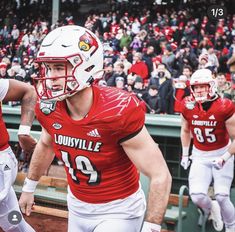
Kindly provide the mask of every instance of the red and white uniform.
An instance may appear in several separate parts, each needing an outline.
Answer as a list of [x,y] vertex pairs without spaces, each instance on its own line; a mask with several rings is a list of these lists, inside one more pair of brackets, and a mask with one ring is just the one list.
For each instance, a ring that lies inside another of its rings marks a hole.
[[217,170],[213,167],[212,162],[216,157],[220,157],[227,151],[230,144],[229,134],[228,134],[225,123],[235,112],[235,108],[233,102],[228,99],[223,99],[219,97],[212,102],[208,110],[204,110],[187,96],[184,101],[182,109],[182,114],[189,124],[191,133],[193,137],[193,147],[191,159],[193,160],[190,170],[189,177],[189,186],[190,194],[194,193],[207,194],[209,186],[214,179],[214,194],[229,195],[231,184],[233,179],[234,159],[233,155],[227,162],[221,170]]
[[8,141],[9,143],[9,135],[6,128],[5,124],[3,120],[2,111],[2,101],[5,97],[7,93],[9,86],[9,80],[4,79],[0,79],[0,132],[1,136],[0,143],[0,151],[4,150],[9,146]]
[[[8,91],[9,87],[9,80],[5,79],[0,79],[0,227],[5,231],[19,232],[23,231],[32,232],[36,232],[24,219],[19,208],[18,201],[13,188],[12,185],[14,183],[17,173],[18,167],[18,163],[12,150],[8,143],[9,141],[9,135],[6,128],[2,115],[2,101],[5,97]],[[22,219],[16,226],[9,222],[8,216],[12,211],[16,211],[20,214]]]
[[195,148],[203,151],[210,151],[219,149],[225,147],[229,142],[229,135],[226,129],[225,124],[226,120],[230,118],[235,112],[235,108],[233,102],[227,99],[218,98],[214,101],[212,103],[210,107],[207,111],[200,109],[199,104],[195,104],[193,109],[189,109],[192,104],[190,98],[186,98],[182,110],[182,114],[184,118],[188,121],[193,139],[193,143]]
[[75,197],[81,201],[94,204],[101,204],[125,198],[135,193],[139,188],[139,174],[136,168],[125,153],[120,143],[137,134],[144,126],[145,112],[139,101],[136,97],[118,89],[112,88],[93,86],[93,104],[88,114],[84,119],[77,121],[74,120],[67,114],[65,101],[54,103],[49,103],[41,102],[36,105],[36,114],[38,119],[42,126],[46,129],[53,139],[54,150],[57,157],[64,162],[69,186],[70,190]]

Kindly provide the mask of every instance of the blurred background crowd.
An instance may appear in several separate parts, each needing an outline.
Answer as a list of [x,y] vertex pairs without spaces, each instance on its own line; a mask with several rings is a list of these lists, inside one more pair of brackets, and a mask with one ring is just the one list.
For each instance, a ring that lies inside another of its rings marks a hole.
[[[25,0],[18,1],[10,0],[3,0],[0,7],[0,78],[12,78],[32,84],[32,77],[38,75],[39,69],[38,64],[34,62],[40,43],[48,32],[59,26],[73,24],[84,26],[94,32],[102,41],[104,48],[104,74],[97,84],[101,85],[113,86],[136,94],[138,98],[145,102],[147,113],[158,114],[180,114],[180,101],[190,93],[189,83],[190,77],[195,70],[201,68],[207,68],[211,70],[218,83],[218,93],[223,97],[231,98],[235,103],[235,15],[233,11],[235,7],[233,1],[218,1],[228,10],[222,19],[214,20],[207,16],[208,7],[212,4],[216,4],[216,0],[206,1],[201,0],[193,1],[182,0],[170,1],[130,1],[126,0],[94,1],[75,1],[68,0],[60,2],[60,17],[56,23],[51,24],[52,10],[52,1],[42,0],[35,1]],[[82,10],[83,2],[86,2],[87,10]],[[17,104],[11,102],[12,106]]]

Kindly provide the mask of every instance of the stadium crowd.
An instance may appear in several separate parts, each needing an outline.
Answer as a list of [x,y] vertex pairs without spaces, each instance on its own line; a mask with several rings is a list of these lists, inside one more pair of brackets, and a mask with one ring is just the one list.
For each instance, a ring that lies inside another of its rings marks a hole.
[[146,112],[161,114],[178,114],[180,110],[179,102],[186,96],[190,94],[189,82],[191,74],[198,68],[207,68],[211,70],[218,81],[218,91],[224,97],[231,98],[235,103],[235,15],[229,14],[223,19],[217,20],[211,20],[207,15],[205,10],[201,9],[200,13],[192,11],[196,6],[182,5],[177,8],[163,7],[144,7],[140,4],[130,7],[120,1],[114,5],[112,10],[108,12],[93,11],[85,15],[84,21],[77,17],[79,6],[78,2],[62,1],[60,18],[55,24],[51,24],[51,8],[43,1],[21,1],[21,5],[17,5],[16,1],[3,1],[0,10],[1,14],[0,23],[0,78],[12,78],[32,84],[32,77],[38,75],[39,69],[38,64],[33,61],[41,42],[48,32],[60,26],[68,24],[76,24],[84,26],[94,32],[103,41],[104,51],[104,76],[97,84],[102,85],[115,86],[135,94],[146,103]]

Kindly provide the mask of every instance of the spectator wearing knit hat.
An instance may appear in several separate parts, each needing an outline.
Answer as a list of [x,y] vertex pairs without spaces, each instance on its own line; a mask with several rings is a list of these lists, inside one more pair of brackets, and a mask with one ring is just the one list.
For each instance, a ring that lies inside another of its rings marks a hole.
[[144,100],[147,93],[145,87],[144,89],[144,84],[143,80],[140,76],[136,76],[134,84],[133,91],[137,97],[141,100]]
[[104,62],[105,64],[112,63],[112,64],[116,62],[117,58],[117,56],[116,56],[114,51],[112,47],[110,46],[105,46],[104,49]]
[[0,65],[0,78],[3,78],[8,79],[9,77],[8,73],[7,72],[7,64],[6,64],[3,62],[1,62]]
[[125,81],[123,77],[119,76],[120,77],[116,77],[115,82],[115,87],[120,89],[124,89],[125,87]]
[[157,114],[161,111],[160,98],[159,93],[158,95],[158,90],[157,86],[153,85],[150,85],[147,93],[144,100],[146,103],[147,114],[148,113],[153,114]]
[[154,72],[155,74],[157,67],[158,69],[158,65],[162,63],[161,56],[159,55],[157,56],[156,56],[152,59],[153,67],[153,71],[152,71],[150,76],[154,76]]

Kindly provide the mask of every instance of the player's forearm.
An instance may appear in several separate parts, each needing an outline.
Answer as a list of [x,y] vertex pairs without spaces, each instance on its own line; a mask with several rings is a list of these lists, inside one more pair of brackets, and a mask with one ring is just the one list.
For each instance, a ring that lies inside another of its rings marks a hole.
[[234,155],[235,153],[235,141],[234,139],[228,149],[228,152],[232,155]]
[[190,145],[191,139],[190,135],[190,131],[187,131],[183,129],[181,131],[181,137],[180,135],[182,147],[189,147]]
[[33,122],[35,116],[34,111],[35,106],[37,98],[36,95],[34,88],[30,86],[28,89],[28,90],[24,95],[21,101],[21,125],[24,125],[31,126]]
[[27,176],[29,179],[34,180],[39,180],[40,178],[45,172],[48,169],[54,158],[54,155],[53,148],[45,145],[39,140],[38,144],[37,144],[31,159],[29,170]]
[[167,170],[165,173],[158,177],[154,179],[154,178],[150,180],[150,186],[149,190],[147,206],[147,210],[145,220],[146,221],[160,225],[162,223],[164,216],[168,204],[169,194],[170,196],[171,182],[172,180],[169,172]]

